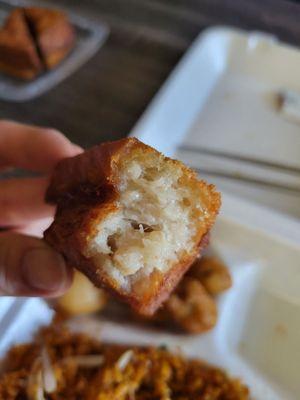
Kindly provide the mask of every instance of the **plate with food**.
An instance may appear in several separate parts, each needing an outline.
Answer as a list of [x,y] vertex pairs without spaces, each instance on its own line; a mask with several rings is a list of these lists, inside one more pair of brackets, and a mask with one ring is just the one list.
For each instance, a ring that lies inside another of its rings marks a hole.
[[[165,157],[153,148],[134,138],[99,145],[78,156],[61,161],[54,172],[47,194],[47,201],[57,204],[56,218],[44,234],[46,241],[64,254],[66,260],[79,271],[69,292],[52,305],[38,299],[22,300],[3,299],[0,350],[4,360],[0,391],[5,399],[39,399],[74,398],[74,391],[83,399],[104,399],[108,396],[126,400],[132,398],[175,398],[183,393],[188,399],[212,397],[216,399],[296,399],[300,389],[297,372],[300,361],[297,331],[300,327],[299,223],[259,206],[253,205],[225,194],[219,218],[220,195],[214,186],[198,179],[196,174],[180,162]],[[27,341],[31,344],[14,347],[7,353],[10,346]]]
[[108,34],[108,27],[104,24],[95,24],[68,11],[56,7],[50,4],[40,7],[32,2],[20,1],[9,1],[1,0],[0,5],[0,97],[5,100],[14,101],[25,101],[35,98],[56,85],[74,72],[91,57],[92,57],[104,42]]

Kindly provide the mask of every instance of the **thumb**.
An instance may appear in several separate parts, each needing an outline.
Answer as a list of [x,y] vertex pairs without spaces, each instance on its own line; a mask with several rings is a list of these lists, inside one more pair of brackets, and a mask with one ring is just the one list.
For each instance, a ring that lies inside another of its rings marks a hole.
[[36,296],[53,297],[61,295],[68,289],[71,284],[72,278],[72,270],[66,265],[62,256],[56,252],[43,241],[33,237],[12,233],[4,233],[0,235],[0,295],[25,296]]

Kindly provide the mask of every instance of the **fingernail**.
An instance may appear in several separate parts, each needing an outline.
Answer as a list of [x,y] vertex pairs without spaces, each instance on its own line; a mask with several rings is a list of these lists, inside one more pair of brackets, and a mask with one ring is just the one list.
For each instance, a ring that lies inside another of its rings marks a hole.
[[49,292],[54,292],[58,291],[65,286],[68,275],[65,263],[61,255],[49,249],[38,249],[29,250],[23,257],[22,270],[24,282],[33,289]]
[[71,143],[72,147],[72,151],[74,156],[82,153],[83,151],[82,147],[79,146],[75,144]]

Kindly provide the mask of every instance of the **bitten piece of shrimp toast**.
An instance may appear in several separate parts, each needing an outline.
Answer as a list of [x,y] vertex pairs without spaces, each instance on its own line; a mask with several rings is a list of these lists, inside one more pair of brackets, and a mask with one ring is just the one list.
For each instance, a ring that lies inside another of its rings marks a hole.
[[215,221],[220,205],[220,195],[215,190],[214,186],[197,179],[196,173],[178,161],[165,157],[157,151],[134,138],[127,138],[118,141],[101,144],[73,158],[62,160],[55,169],[46,197],[46,201],[58,205],[54,221],[45,233],[46,241],[64,255],[68,262],[89,277],[96,286],[103,287],[127,302],[140,314],[151,315],[167,298],[199,253],[199,249],[207,243],[207,234]]

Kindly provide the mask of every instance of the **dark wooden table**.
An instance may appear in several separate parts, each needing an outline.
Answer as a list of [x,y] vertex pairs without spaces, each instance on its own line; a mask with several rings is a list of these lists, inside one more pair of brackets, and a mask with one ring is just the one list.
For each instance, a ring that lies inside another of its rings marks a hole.
[[193,40],[202,30],[211,25],[232,25],[251,30],[261,30],[271,32],[283,40],[300,46],[300,4],[286,0],[84,0],[56,0],[57,5],[62,4],[94,20],[104,20],[110,25],[111,35],[103,49],[78,71],[58,86],[39,98],[32,101],[21,103],[0,102],[0,117],[58,128],[74,141],[84,146],[88,146],[105,140],[116,139],[127,135],[154,95]]

